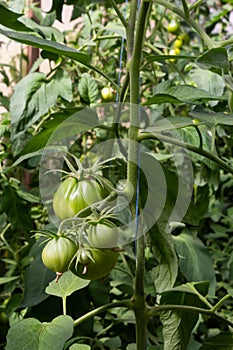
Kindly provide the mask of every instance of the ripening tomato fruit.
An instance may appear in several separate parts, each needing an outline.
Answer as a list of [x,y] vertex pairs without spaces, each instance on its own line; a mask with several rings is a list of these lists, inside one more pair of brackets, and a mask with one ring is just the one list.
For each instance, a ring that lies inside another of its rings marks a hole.
[[118,246],[119,236],[119,229],[114,223],[109,220],[106,219],[96,224],[91,224],[88,229],[88,237],[89,243],[92,247],[99,248],[111,248],[116,247]]
[[180,23],[177,21],[173,20],[168,24],[167,28],[168,32],[173,34],[177,34],[179,32],[180,28]]
[[174,41],[174,45],[173,43],[175,49],[178,49],[176,48],[180,49],[182,47],[183,43],[182,39],[178,38]]
[[97,249],[88,247],[88,252],[91,253],[93,260],[89,259],[89,262],[85,263],[77,262],[72,262],[70,269],[74,274],[81,278],[90,280],[94,280],[102,278],[107,276],[114,267],[118,258],[119,253],[108,249]]
[[55,272],[62,273],[68,270],[71,261],[76,253],[78,248],[76,244],[69,238],[64,236],[58,236],[54,238],[53,238],[47,243],[43,249],[42,254],[42,260],[45,266],[51,270]]
[[101,91],[101,95],[103,99],[104,100],[109,102],[113,102],[115,99],[115,93],[113,89],[109,87],[104,87]]
[[90,205],[98,202],[105,198],[108,194],[107,190],[101,186],[99,182],[93,179],[84,179],[80,181],[73,177],[68,177],[61,183],[54,195],[53,200],[53,207],[54,211],[58,218],[62,220],[72,218],[81,211],[86,208]]

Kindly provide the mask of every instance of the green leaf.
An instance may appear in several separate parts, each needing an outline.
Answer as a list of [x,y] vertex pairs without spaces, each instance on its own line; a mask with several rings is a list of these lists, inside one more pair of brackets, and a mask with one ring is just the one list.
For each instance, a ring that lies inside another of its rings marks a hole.
[[[13,164],[12,167],[14,167],[21,163],[22,162],[26,160],[31,158],[40,156],[42,155],[44,151],[43,149],[39,149],[38,151],[28,153],[19,157]],[[67,153],[67,148],[64,146],[57,146],[49,147],[48,145],[48,150],[55,151],[61,151],[65,153]]]
[[182,233],[179,235],[173,237],[176,250],[179,257],[179,264],[181,271],[185,277],[189,281],[210,281],[210,288],[209,292],[211,296],[215,294],[215,284],[216,286],[215,274],[213,266],[213,261],[208,250],[204,245],[198,238],[194,238],[191,234],[186,233]]
[[194,124],[192,120],[186,117],[167,117],[169,118],[164,118],[160,120],[156,121],[156,125],[151,127],[146,128],[143,132],[156,133],[169,130],[187,127],[189,126],[193,126]]
[[182,85],[178,86],[172,86],[167,89],[163,93],[161,92],[156,94],[145,102],[144,105],[148,105],[166,103],[179,103],[184,102],[182,103],[196,104],[208,101],[222,100],[226,100],[226,96],[217,96],[210,93],[204,90],[195,88],[195,87],[188,85]]
[[89,66],[90,60],[90,56],[73,48],[61,44],[56,42],[40,38],[36,36],[11,31],[7,31],[2,29],[0,29],[0,33],[6,36],[11,39],[24,44],[29,45],[58,54],[59,55],[68,57],[85,65]]
[[35,242],[28,255],[34,258],[34,259],[30,265],[26,270],[25,277],[24,293],[22,302],[20,307],[24,308],[27,307],[31,307],[37,305],[49,296],[44,292],[46,287],[52,279],[55,279],[55,273],[51,271],[45,267],[42,261],[41,254],[43,247],[44,249],[43,239],[41,239]]
[[155,288],[157,293],[160,293],[167,290],[172,288],[175,282],[178,272],[178,263],[172,240],[171,234],[155,228],[150,231],[150,236],[153,243],[154,248],[155,252],[155,256],[158,261],[158,266],[151,270],[151,275],[154,281]]
[[62,315],[64,316],[59,316],[49,323],[42,323],[36,319],[32,318],[24,319],[21,321],[13,324],[8,333],[7,337],[7,341],[6,350],[24,349],[25,350],[62,350],[65,343],[72,335],[73,331],[73,320],[70,316]]
[[202,350],[211,350],[215,349],[222,350],[232,350],[233,346],[233,333],[231,332],[224,332],[226,333],[221,333],[217,335],[214,337],[208,338],[206,341],[205,339],[203,346],[199,349]]
[[31,216],[27,214],[30,212],[30,205],[19,197],[17,193],[17,189],[9,183],[4,189],[1,195],[0,200],[0,214],[5,212],[7,216],[13,230],[17,229],[18,230],[22,230],[22,232],[28,232],[34,228],[33,222]]
[[231,114],[224,113],[218,112],[217,113],[213,111],[209,110],[203,110],[197,111],[199,110],[195,110],[189,112],[193,117],[211,126],[223,125],[227,125],[232,126],[233,124],[233,115]]
[[17,138],[20,132],[24,133],[27,128],[37,121],[42,116],[48,112],[50,108],[55,105],[59,96],[61,96],[70,103],[72,99],[72,86],[70,77],[64,70],[58,69],[51,80],[47,81],[45,75],[37,72],[29,74],[22,79],[14,88],[14,93],[11,99],[10,106],[11,116],[15,134],[14,137]]
[[227,51],[225,48],[212,48],[204,53],[196,59],[196,63],[198,64],[200,68],[205,69],[217,69],[217,70],[221,69],[224,71],[228,71],[230,68]]
[[1,12],[0,21],[0,25],[13,29],[17,31],[24,31],[30,32],[31,30],[30,28],[26,27],[23,23],[18,20],[21,16],[22,18],[22,14],[17,13],[10,10],[3,1],[0,1],[0,14]]
[[[79,134],[95,127],[99,124],[99,122],[96,114],[91,111],[87,112],[87,110],[82,111],[83,107],[77,108],[78,112],[73,114],[73,109],[68,108],[61,112],[55,113],[51,115],[51,120],[43,124],[43,129],[40,133],[36,135],[28,142],[24,148],[21,153],[22,156],[30,152],[36,152],[45,147],[48,142],[49,142],[50,138],[54,139],[54,136],[57,140],[57,141],[61,140],[68,134],[62,133],[62,128],[67,129],[67,125],[69,125],[69,134],[73,129],[73,135],[79,135]],[[58,130],[55,132],[56,128]],[[58,137],[58,132],[60,136]]]
[[8,283],[20,278],[20,276],[13,276],[9,277],[0,277],[0,285]]
[[207,212],[209,204],[209,199],[210,193],[209,188],[209,184],[204,185],[206,186],[201,186],[197,187],[195,198],[193,198],[189,206],[184,218],[184,222],[197,227],[202,219],[205,213]]
[[233,346],[233,333],[231,332],[227,332],[223,333],[223,332],[216,336],[209,338],[206,341],[205,339],[203,346],[199,349],[202,350],[211,350],[215,349],[220,350],[232,350]]
[[87,73],[83,73],[79,83],[79,92],[82,99],[89,104],[93,104],[96,103],[99,93],[98,89],[98,85],[95,79]]
[[51,281],[49,285],[46,289],[46,293],[57,296],[63,298],[64,298],[70,295],[76,291],[81,289],[87,286],[90,282],[89,280],[85,280],[78,277],[74,275],[71,271],[66,271],[61,277],[58,281],[59,282]]
[[56,18],[60,21],[62,21],[62,12],[64,1],[65,0],[53,0],[52,6],[49,12],[50,13],[54,11],[56,11]]
[[[225,83],[222,77],[219,75],[215,73],[205,69],[201,69],[197,67],[195,69],[191,70],[190,75],[191,79],[195,82],[197,88],[202,89],[209,92],[211,94],[215,96],[222,96],[223,93],[225,88]],[[216,104],[216,102],[213,103]]]
[[[163,325],[164,346],[164,350],[187,350],[187,346],[190,340],[191,333],[197,322],[199,317],[197,313],[190,312],[184,311],[174,311],[165,311],[161,313],[160,318]],[[191,288],[192,284],[188,284],[177,287],[172,290],[163,293],[161,299],[161,305],[165,304],[180,305],[189,305],[199,307],[203,307],[205,304],[200,300],[198,296],[195,292],[195,287],[201,295],[202,292],[206,293],[208,289],[206,282],[198,284],[193,284],[193,289]]]

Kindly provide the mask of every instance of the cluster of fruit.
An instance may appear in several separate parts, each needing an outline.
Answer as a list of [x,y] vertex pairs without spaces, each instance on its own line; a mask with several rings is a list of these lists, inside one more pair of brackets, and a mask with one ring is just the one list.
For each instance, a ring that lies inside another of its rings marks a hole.
[[[174,41],[173,42],[172,47],[169,51],[169,55],[176,56],[180,54],[181,53],[181,49],[184,44],[188,44],[189,42],[189,35],[186,33],[181,33],[181,29],[180,22],[173,20],[168,24],[167,28],[168,32],[176,36]],[[175,60],[176,59],[172,59],[173,63]]]
[[108,180],[98,177],[88,172],[80,177],[79,172],[75,173],[73,172],[66,176],[59,186],[53,197],[53,208],[56,215],[63,223],[71,222],[73,224],[72,229],[58,229],[57,233],[49,233],[49,239],[42,251],[42,261],[46,267],[57,273],[57,281],[62,274],[69,269],[76,275],[82,278],[91,280],[96,279],[103,278],[108,275],[115,265],[119,254],[118,241],[120,229],[116,224],[116,221],[111,214],[101,215],[98,211],[93,209],[97,203],[103,202],[110,193]]

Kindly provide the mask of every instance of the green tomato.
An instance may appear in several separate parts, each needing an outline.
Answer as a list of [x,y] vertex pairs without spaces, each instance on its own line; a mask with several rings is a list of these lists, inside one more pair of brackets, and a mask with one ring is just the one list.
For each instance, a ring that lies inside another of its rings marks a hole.
[[[89,206],[89,205],[94,204],[100,201],[106,197],[108,193],[96,180],[92,179],[84,179],[80,181],[73,177],[68,177],[62,182],[55,193],[53,200],[53,207],[54,211],[58,218],[62,220],[72,218],[81,211]],[[88,212],[84,214],[89,214]]]
[[168,32],[173,34],[177,34],[179,32],[180,28],[180,23],[177,21],[173,20],[168,24],[167,28]]
[[96,224],[92,224],[89,226],[88,233],[88,237],[89,243],[92,247],[99,248],[111,248],[116,247],[118,246],[119,234],[119,229],[115,224],[108,220],[103,220],[103,221]]
[[83,279],[94,280],[106,277],[114,267],[118,258],[119,253],[108,249],[97,249],[87,247],[88,251],[91,255],[93,260],[89,260],[89,262],[85,263],[78,262],[78,263],[74,261],[71,265],[70,269],[74,274]]
[[174,45],[173,43],[175,49],[178,49],[176,48],[180,49],[182,47],[183,43],[182,39],[178,38],[174,41]]
[[76,244],[70,239],[64,236],[57,236],[56,238],[52,238],[45,246],[43,249],[42,254],[42,260],[45,266],[51,270],[55,272],[62,273],[68,270],[70,264],[77,251],[78,248]]
[[115,99],[115,93],[113,89],[109,87],[104,87],[101,91],[101,95],[103,99],[104,100],[109,102],[113,102]]

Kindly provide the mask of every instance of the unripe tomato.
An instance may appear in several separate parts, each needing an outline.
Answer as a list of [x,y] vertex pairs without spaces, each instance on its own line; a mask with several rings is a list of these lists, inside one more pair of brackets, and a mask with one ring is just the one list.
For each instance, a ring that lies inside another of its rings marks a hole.
[[59,237],[53,238],[47,243],[43,249],[42,254],[42,260],[45,266],[51,270],[55,272],[62,273],[68,270],[71,261],[76,253],[78,248],[76,244],[70,239],[64,236],[57,236]]
[[83,264],[83,263],[78,262],[78,264],[74,261],[71,265],[70,270],[76,275],[81,278],[90,280],[94,280],[102,278],[108,275],[110,272],[114,267],[118,258],[119,253],[111,250],[109,249],[99,249],[91,248],[93,249],[88,248],[88,251],[92,253],[91,254],[93,259],[93,261],[91,260],[87,263]]
[[[180,50],[179,48],[174,48],[176,49],[172,49],[169,51],[169,55],[175,56],[173,55],[179,55],[181,51]],[[175,62],[177,60],[175,58],[171,58],[170,60],[171,62]]]
[[119,234],[119,229],[115,224],[108,220],[103,220],[103,222],[100,222],[96,224],[92,224],[89,226],[88,233],[88,237],[89,243],[92,247],[99,248],[111,248],[116,247],[118,246]]
[[173,20],[168,24],[167,28],[168,32],[169,32],[173,34],[177,34],[179,32],[180,28],[180,23],[177,21]]
[[115,98],[115,93],[113,89],[109,87],[104,87],[101,91],[101,95],[103,99],[104,100],[109,102],[113,102]]
[[80,181],[73,177],[68,177],[62,182],[55,193],[53,200],[53,207],[54,211],[58,218],[62,220],[72,218],[82,210],[86,208],[90,205],[96,203],[100,201],[106,197],[108,193],[96,180],[92,179],[84,179]]
[[178,38],[174,41],[174,45],[173,43],[175,49],[178,49],[176,48],[180,49],[182,47],[183,43],[182,39]]

